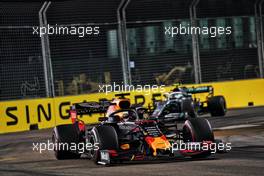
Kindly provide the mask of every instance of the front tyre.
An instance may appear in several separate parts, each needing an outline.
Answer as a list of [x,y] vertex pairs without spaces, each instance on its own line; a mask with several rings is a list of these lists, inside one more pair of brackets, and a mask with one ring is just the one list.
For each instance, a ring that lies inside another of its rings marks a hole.
[[94,146],[91,150],[89,154],[89,156],[96,164],[101,160],[100,151],[101,150],[118,150],[119,146],[118,142],[118,138],[117,134],[115,130],[112,126],[103,125],[94,128],[89,132],[88,137],[88,142]]
[[[209,141],[214,142],[214,135],[210,124],[208,120],[203,118],[193,118],[186,120],[186,121],[183,127],[183,138],[184,142],[200,142]],[[209,149],[208,151],[204,151],[200,153],[193,155],[190,156],[193,158],[205,158],[211,155],[211,151]]]

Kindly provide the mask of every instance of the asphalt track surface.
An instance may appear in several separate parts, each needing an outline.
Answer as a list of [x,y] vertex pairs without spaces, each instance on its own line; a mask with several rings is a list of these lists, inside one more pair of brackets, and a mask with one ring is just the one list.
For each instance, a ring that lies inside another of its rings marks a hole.
[[[222,154],[217,154],[207,159],[196,160],[190,159],[181,159],[165,161],[154,161],[130,162],[107,167],[95,165],[92,161],[84,158],[77,160],[69,160],[59,161],[55,159],[52,151],[45,151],[41,153],[33,150],[33,143],[42,142],[47,142],[51,136],[51,129],[18,133],[0,135],[0,175],[38,175],[42,176],[57,175],[104,175],[141,176],[168,176],[172,175],[183,176],[198,176],[202,175],[219,176],[242,176],[263,175],[264,171],[264,107],[252,108],[236,110],[230,110],[226,117],[206,117],[212,124],[212,126],[215,130],[215,135],[227,142],[232,142],[232,151]],[[253,124],[253,126],[236,126],[241,125]],[[224,130],[221,130],[222,127],[230,127]]]

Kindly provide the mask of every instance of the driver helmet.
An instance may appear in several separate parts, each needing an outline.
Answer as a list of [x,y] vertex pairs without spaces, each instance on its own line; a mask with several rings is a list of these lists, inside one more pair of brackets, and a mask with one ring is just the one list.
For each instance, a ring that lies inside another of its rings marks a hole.
[[128,112],[124,112],[122,116],[123,121],[127,122],[128,120],[129,122],[129,113]]

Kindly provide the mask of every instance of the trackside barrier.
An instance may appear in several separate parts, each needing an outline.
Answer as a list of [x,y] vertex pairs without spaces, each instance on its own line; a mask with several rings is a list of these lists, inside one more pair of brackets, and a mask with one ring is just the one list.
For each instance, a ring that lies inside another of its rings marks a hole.
[[[68,112],[70,105],[74,103],[86,101],[97,101],[102,98],[112,99],[115,93],[103,94],[105,93],[96,93],[94,94],[90,94],[84,95],[53,98],[36,99],[28,100],[10,101],[0,102],[0,133],[5,133],[22,131],[26,131],[34,129],[39,129],[50,128],[56,125],[70,123]],[[233,81],[227,82],[211,83],[195,85],[185,85],[188,86],[195,86],[212,85],[215,91],[215,95],[224,95],[226,99],[228,108],[241,108],[251,106],[264,106],[264,79],[257,79],[253,80]],[[132,103],[138,102],[136,103],[144,102],[145,107],[152,103],[152,98],[161,99],[162,95],[158,93],[153,94],[146,92],[139,93],[137,92],[131,92],[130,96]],[[87,115],[81,116],[82,120],[87,123],[93,123],[97,122],[98,118],[104,114],[95,114],[91,116]],[[171,90],[175,87],[165,87],[166,92]],[[205,98],[205,93],[196,98]]]

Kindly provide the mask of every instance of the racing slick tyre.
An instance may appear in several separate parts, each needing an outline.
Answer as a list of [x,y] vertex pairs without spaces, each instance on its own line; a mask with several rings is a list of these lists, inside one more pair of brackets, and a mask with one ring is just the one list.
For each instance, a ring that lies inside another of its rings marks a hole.
[[208,107],[209,111],[211,114],[211,116],[225,116],[227,110],[226,107],[226,101],[224,97],[222,96],[213,96],[215,97],[211,97],[208,101]]
[[[203,118],[191,118],[187,120],[186,121],[183,127],[183,138],[184,142],[198,142],[209,141],[214,142],[214,135],[210,124],[208,120]],[[211,155],[211,151],[210,150],[190,156],[193,158],[205,158]]]
[[70,159],[79,159],[81,155],[78,151],[71,151],[70,149],[70,145],[73,143],[77,145],[79,142],[79,137],[78,132],[75,126],[70,124],[71,125],[60,125],[55,127],[53,131],[52,139],[54,146],[55,157],[59,160]]
[[89,133],[88,136],[88,142],[94,146],[92,150],[90,151],[89,156],[96,164],[98,164],[98,160],[99,162],[101,158],[100,154],[100,150],[117,150],[119,149],[118,138],[115,128],[111,126],[104,125],[93,128]]

